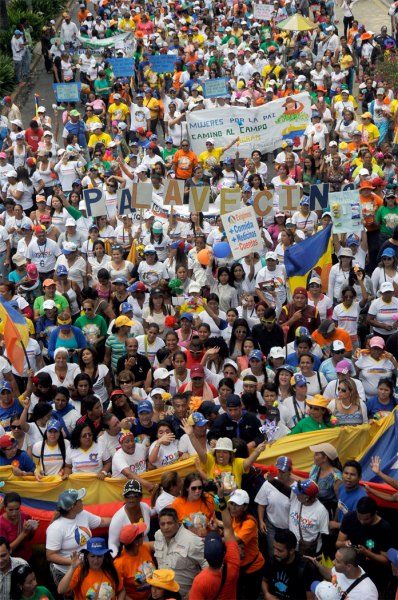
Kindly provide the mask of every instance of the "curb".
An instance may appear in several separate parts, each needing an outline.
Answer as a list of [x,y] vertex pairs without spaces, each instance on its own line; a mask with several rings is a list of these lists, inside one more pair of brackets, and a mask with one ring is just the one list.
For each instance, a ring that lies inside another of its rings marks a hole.
[[[32,61],[29,77],[33,74],[43,57],[41,50],[41,43],[37,42],[32,52],[33,56],[37,51],[36,58]],[[13,102],[16,102],[21,93],[26,90],[25,86],[17,86],[15,90],[12,92],[11,97]],[[74,4],[74,0],[69,0],[68,4],[61,12],[70,11]],[[58,30],[62,21],[62,12],[56,20],[55,25],[55,29]]]

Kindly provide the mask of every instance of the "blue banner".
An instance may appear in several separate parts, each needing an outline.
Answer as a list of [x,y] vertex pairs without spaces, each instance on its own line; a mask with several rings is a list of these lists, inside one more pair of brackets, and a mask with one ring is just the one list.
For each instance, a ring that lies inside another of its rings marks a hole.
[[174,69],[177,59],[178,58],[174,55],[159,54],[161,55],[152,55],[148,58],[151,65],[152,71],[158,73],[170,73],[174,72]]
[[203,90],[203,94],[205,98],[214,98],[225,97],[229,95],[227,84],[227,80],[226,76],[221,78],[209,79],[203,81],[202,86]]
[[72,83],[67,83],[53,84],[53,88],[56,98],[57,102],[80,102],[81,82],[70,82]]
[[121,77],[130,77],[134,75],[135,65],[133,58],[111,58],[113,59],[108,59],[108,61],[112,67],[113,73],[116,78]]

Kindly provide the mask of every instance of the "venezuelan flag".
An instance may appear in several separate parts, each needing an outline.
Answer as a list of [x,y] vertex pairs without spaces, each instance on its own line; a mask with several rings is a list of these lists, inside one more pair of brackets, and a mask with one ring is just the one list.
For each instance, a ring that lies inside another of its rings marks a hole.
[[35,110],[35,117],[37,120],[38,116],[38,109],[39,107],[40,95],[37,93],[34,94]]
[[0,333],[3,337],[8,358],[16,370],[21,374],[23,373],[25,356],[24,347],[26,348],[29,338],[29,327],[25,317],[0,296]]
[[332,246],[331,242],[332,228],[332,224],[328,226],[310,237],[286,249],[284,257],[284,262],[292,294],[296,287],[307,287],[308,280],[314,270],[321,279],[324,291],[327,291],[327,282],[328,276],[332,263]]

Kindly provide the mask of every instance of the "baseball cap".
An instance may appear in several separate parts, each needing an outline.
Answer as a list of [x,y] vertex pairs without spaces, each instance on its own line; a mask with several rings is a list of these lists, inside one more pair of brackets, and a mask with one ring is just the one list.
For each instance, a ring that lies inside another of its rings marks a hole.
[[153,244],[147,244],[144,248],[144,254],[147,253],[156,253],[156,250]]
[[316,497],[319,491],[318,485],[314,481],[310,479],[306,479],[294,483],[291,487],[292,491],[297,495],[301,495],[303,494],[308,496],[312,498]]
[[126,277],[120,276],[116,278],[112,281],[112,284],[122,284],[126,286],[127,288],[128,284],[128,281]]
[[300,373],[296,373],[292,376],[291,381],[291,385],[295,385],[301,387],[307,385],[307,381],[305,377]]
[[147,289],[144,283],[140,281],[136,282],[128,288],[127,287],[127,291],[131,293],[141,292],[145,292],[148,290]]
[[194,412],[188,417],[188,421],[191,426],[196,425],[200,427],[205,426],[208,422],[208,421],[201,412]]
[[135,324],[134,323],[134,322],[126,316],[125,315],[121,315],[115,319],[115,327],[121,327],[126,326],[130,327]]
[[67,218],[65,222],[65,226],[73,226],[73,227],[77,225],[76,221],[74,220],[76,219],[71,218]]
[[137,493],[142,494],[142,486],[140,482],[134,479],[132,479],[127,482],[124,487],[123,492],[123,496],[126,496],[131,493]]
[[387,552],[387,556],[390,561],[394,566],[398,567],[398,550],[394,548],[390,548]]
[[12,258],[12,259],[15,264],[15,265],[20,266],[26,264],[27,260],[22,254],[16,253]]
[[232,502],[240,506],[251,503],[250,502],[250,498],[248,494],[245,490],[241,489],[236,489],[230,496],[229,498],[229,502]]
[[384,349],[383,348],[385,347],[385,343],[384,339],[379,336],[373,336],[368,343],[370,348],[376,347]]
[[181,314],[180,320],[185,319],[186,319],[192,322],[193,321],[193,317],[192,313],[186,312],[185,312]]
[[386,292],[394,292],[394,287],[392,283],[390,282],[383,282],[380,287],[380,291],[382,294]]
[[248,358],[249,361],[253,358],[257,359],[261,361],[263,359],[263,355],[261,351],[255,349],[250,352]]
[[82,488],[78,490],[74,489],[69,489],[61,493],[58,499],[57,504],[58,508],[65,510],[70,510],[78,500],[80,500],[84,498],[86,494],[86,488]]
[[226,400],[226,406],[229,407],[233,408],[234,407],[238,407],[242,406],[241,397],[236,394],[229,394]]
[[37,266],[34,264],[28,264],[26,268],[27,272],[28,279],[32,281],[37,281],[37,280],[39,277]]
[[62,428],[62,424],[60,420],[53,418],[55,419],[50,419],[47,424],[47,431],[54,430],[55,430],[58,432],[60,432]]
[[0,437],[0,449],[6,449],[11,447],[18,442],[17,441],[17,440],[9,435],[4,435]]
[[130,545],[137,537],[145,532],[146,528],[146,523],[142,522],[143,523],[131,523],[121,528],[119,535],[119,539],[122,544],[126,545]]
[[43,309],[46,310],[51,310],[57,306],[53,300],[45,300],[43,303]]
[[275,463],[276,468],[281,471],[286,472],[292,469],[292,459],[286,456],[281,456],[279,457],[278,457]]
[[225,547],[219,532],[213,531],[208,533],[204,541],[204,557],[207,561],[209,565],[215,567],[219,567],[222,563],[225,553]]
[[215,402],[209,401],[203,401],[199,408],[199,411],[206,417],[213,413],[218,413],[221,408],[221,406],[214,403]]
[[343,342],[340,340],[335,340],[332,342],[331,349],[331,350],[336,352],[337,351],[345,350],[345,346]]
[[194,282],[192,282],[189,286],[188,291],[189,295],[191,293],[200,293],[201,289],[200,285],[198,283]]
[[205,373],[204,368],[200,365],[196,365],[191,368],[191,372],[190,374],[192,379],[195,377],[205,377]]
[[351,363],[347,359],[343,359],[337,363],[335,369],[336,373],[340,373],[345,374],[351,373]]
[[128,313],[129,312],[133,311],[133,306],[128,302],[122,302],[119,309],[120,313],[123,314],[123,315]]
[[66,255],[70,254],[76,251],[77,249],[77,245],[73,242],[64,242],[62,250],[62,253]]
[[104,538],[94,537],[89,539],[87,543],[86,548],[81,550],[81,552],[88,553],[92,554],[96,556],[103,556],[111,550],[107,546],[106,542]]
[[284,360],[285,356],[285,352],[283,348],[281,347],[276,346],[272,347],[269,353],[268,358],[274,358],[272,359],[283,358]]
[[360,241],[359,236],[358,236],[355,234],[351,234],[346,238],[346,242],[347,246],[358,246],[360,245]]
[[266,253],[265,258],[267,260],[277,260],[277,254],[274,252],[270,251]]
[[7,171],[6,176],[8,178],[17,178],[17,176],[18,176],[16,171],[14,170],[9,170],[11,171]]
[[318,582],[320,581],[314,581],[311,585],[310,589],[315,596],[317,600],[340,600],[340,595],[338,590],[332,582],[326,581]]
[[155,380],[158,379],[162,379],[161,380],[169,378],[171,376],[171,372],[170,372],[165,368],[158,368],[154,371],[153,375],[153,379]]
[[153,407],[152,403],[148,400],[142,400],[138,405],[137,411],[138,413],[139,414],[143,412],[148,412],[152,413],[153,411]]
[[384,249],[381,255],[381,257],[385,256],[388,257],[393,257],[395,256],[395,252],[393,248],[389,247],[388,247]]

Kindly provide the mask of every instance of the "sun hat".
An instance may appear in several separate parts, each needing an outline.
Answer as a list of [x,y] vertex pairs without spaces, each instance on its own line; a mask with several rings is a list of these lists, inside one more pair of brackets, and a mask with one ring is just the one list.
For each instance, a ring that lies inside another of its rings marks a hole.
[[317,486],[316,482],[310,479],[306,479],[294,483],[291,487],[292,491],[297,495],[301,495],[303,494],[311,498],[316,497],[319,491],[318,484]]
[[248,494],[245,490],[241,489],[237,489],[232,492],[232,493],[229,498],[229,502],[232,502],[240,506],[251,503],[250,502],[250,498]]
[[336,449],[332,444],[328,443],[324,442],[326,443],[322,443],[315,445],[309,447],[310,451],[316,453],[323,453],[331,460],[336,460],[338,457],[338,453]]
[[127,496],[131,493],[141,494],[141,496],[143,492],[141,483],[138,480],[132,479],[128,481],[127,481],[124,487],[123,492],[123,496]]
[[276,459],[276,460],[275,464],[276,468],[282,472],[286,472],[292,469],[292,461],[290,457],[285,456],[281,456]]
[[330,402],[330,399],[326,398],[319,394],[315,394],[312,398],[307,398],[305,402],[309,406],[319,407],[322,408],[326,409],[329,413],[331,412],[328,406]]
[[167,591],[178,592],[181,586],[175,581],[175,574],[173,570],[169,569],[158,569],[153,572],[152,577],[146,579],[146,583],[152,586],[167,590]]
[[80,500],[84,498],[86,494],[86,488],[82,488],[78,490],[74,489],[69,489],[61,493],[58,499],[57,503],[57,507],[66,510],[70,510],[78,500]]
[[131,523],[121,528],[119,535],[119,539],[122,544],[126,545],[130,545],[137,537],[145,532],[146,528],[146,523],[142,522],[143,523]]
[[233,447],[232,440],[228,438],[224,437],[221,437],[223,438],[219,438],[216,442],[216,445],[213,451],[222,450],[231,452],[235,453],[236,451]]
[[12,259],[16,266],[21,266],[27,263],[27,259],[21,254],[20,253],[16,253],[12,258]]
[[371,338],[368,343],[370,348],[376,347],[379,348],[384,349],[385,345],[385,342],[383,338],[379,336],[375,336]]

